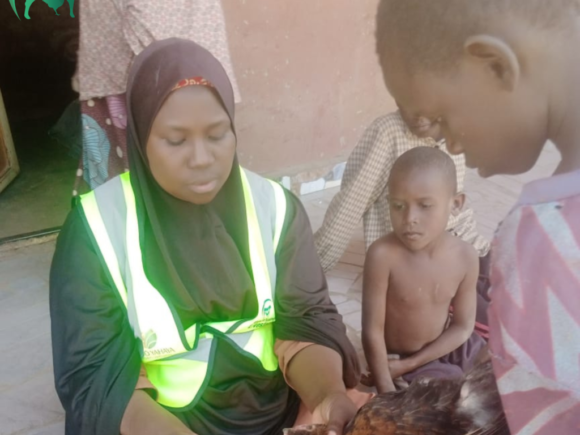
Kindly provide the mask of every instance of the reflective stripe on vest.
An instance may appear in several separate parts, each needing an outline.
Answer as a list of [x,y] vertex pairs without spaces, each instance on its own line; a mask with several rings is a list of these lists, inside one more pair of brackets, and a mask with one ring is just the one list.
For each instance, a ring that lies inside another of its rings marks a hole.
[[126,307],[129,322],[136,336],[143,344],[143,360],[149,379],[158,390],[158,402],[167,407],[178,410],[191,408],[202,395],[205,385],[211,377],[212,361],[217,343],[212,339],[216,336],[233,344],[246,356],[257,359],[265,370],[272,372],[277,371],[278,363],[273,350],[274,341],[273,324],[275,320],[274,297],[276,278],[275,254],[280,238],[286,214],[286,198],[281,186],[243,169],[241,173],[246,210],[251,264],[258,302],[258,312],[255,318],[193,325],[184,331],[168,304],[158,291],[150,284],[144,272],[139,237],[139,228],[135,200],[128,173],[119,176],[82,197],[81,203],[88,223],[122,301]]

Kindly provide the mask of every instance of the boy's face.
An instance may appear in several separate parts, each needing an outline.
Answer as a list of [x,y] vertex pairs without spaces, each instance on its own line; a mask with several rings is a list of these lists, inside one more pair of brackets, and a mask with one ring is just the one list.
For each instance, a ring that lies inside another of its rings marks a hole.
[[487,177],[498,174],[513,174],[526,172],[535,164],[546,141],[547,133],[547,113],[523,76],[514,89],[506,90],[486,65],[479,61],[464,59],[453,73],[435,75],[427,72],[412,75],[408,73],[400,56],[393,56],[383,68],[386,85],[398,104],[411,116],[424,116],[432,122],[439,124],[448,149],[453,154],[465,154],[467,166],[478,169],[481,176]]
[[463,194],[454,194],[446,178],[436,169],[416,169],[403,174],[399,173],[392,177],[389,183],[389,203],[392,227],[395,233],[401,242],[409,249],[413,251],[419,251],[430,245],[440,237],[446,229],[450,214],[458,211],[463,207],[464,198]]

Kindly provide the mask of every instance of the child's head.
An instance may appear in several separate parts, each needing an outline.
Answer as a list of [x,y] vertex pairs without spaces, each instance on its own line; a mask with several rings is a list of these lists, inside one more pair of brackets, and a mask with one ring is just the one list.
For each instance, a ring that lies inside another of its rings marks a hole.
[[463,194],[457,192],[457,181],[455,164],[449,156],[438,149],[427,147],[417,147],[401,155],[394,164],[391,170],[388,182],[390,214],[394,232],[404,245],[413,251],[417,251],[429,246],[445,232],[450,215],[459,212],[463,205],[465,198]]
[[570,102],[570,89],[576,86],[578,70],[569,69],[571,57],[577,58],[579,0],[426,0],[381,0],[377,17],[377,49],[386,84],[398,104],[411,116],[424,116],[440,125],[451,153],[465,153],[468,166],[479,167],[481,175],[488,176],[500,173],[521,173],[531,168],[536,161],[547,139],[557,137]]

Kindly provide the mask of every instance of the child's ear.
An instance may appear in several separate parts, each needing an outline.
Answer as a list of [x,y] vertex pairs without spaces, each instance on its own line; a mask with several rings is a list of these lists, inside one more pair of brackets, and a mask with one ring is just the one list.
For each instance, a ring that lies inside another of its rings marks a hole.
[[520,79],[520,64],[516,54],[512,47],[500,38],[488,35],[476,35],[468,38],[464,45],[464,49],[469,58],[478,62],[489,72],[490,77],[496,81],[503,90],[513,91]]
[[460,192],[455,195],[453,199],[452,210],[452,215],[455,216],[459,215],[459,214],[462,210],[465,204],[466,199],[466,195],[464,193]]

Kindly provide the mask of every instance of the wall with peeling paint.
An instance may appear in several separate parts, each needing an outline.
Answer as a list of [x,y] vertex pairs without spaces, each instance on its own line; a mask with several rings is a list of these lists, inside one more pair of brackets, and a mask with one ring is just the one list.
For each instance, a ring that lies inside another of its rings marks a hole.
[[297,172],[344,159],[356,144],[362,133],[374,118],[394,109],[394,104],[383,83],[375,52],[374,39],[374,18],[378,0],[222,0],[226,17],[229,41],[235,72],[242,96],[242,101],[237,110],[237,129],[239,137],[239,153],[242,164],[255,171],[271,173]]

